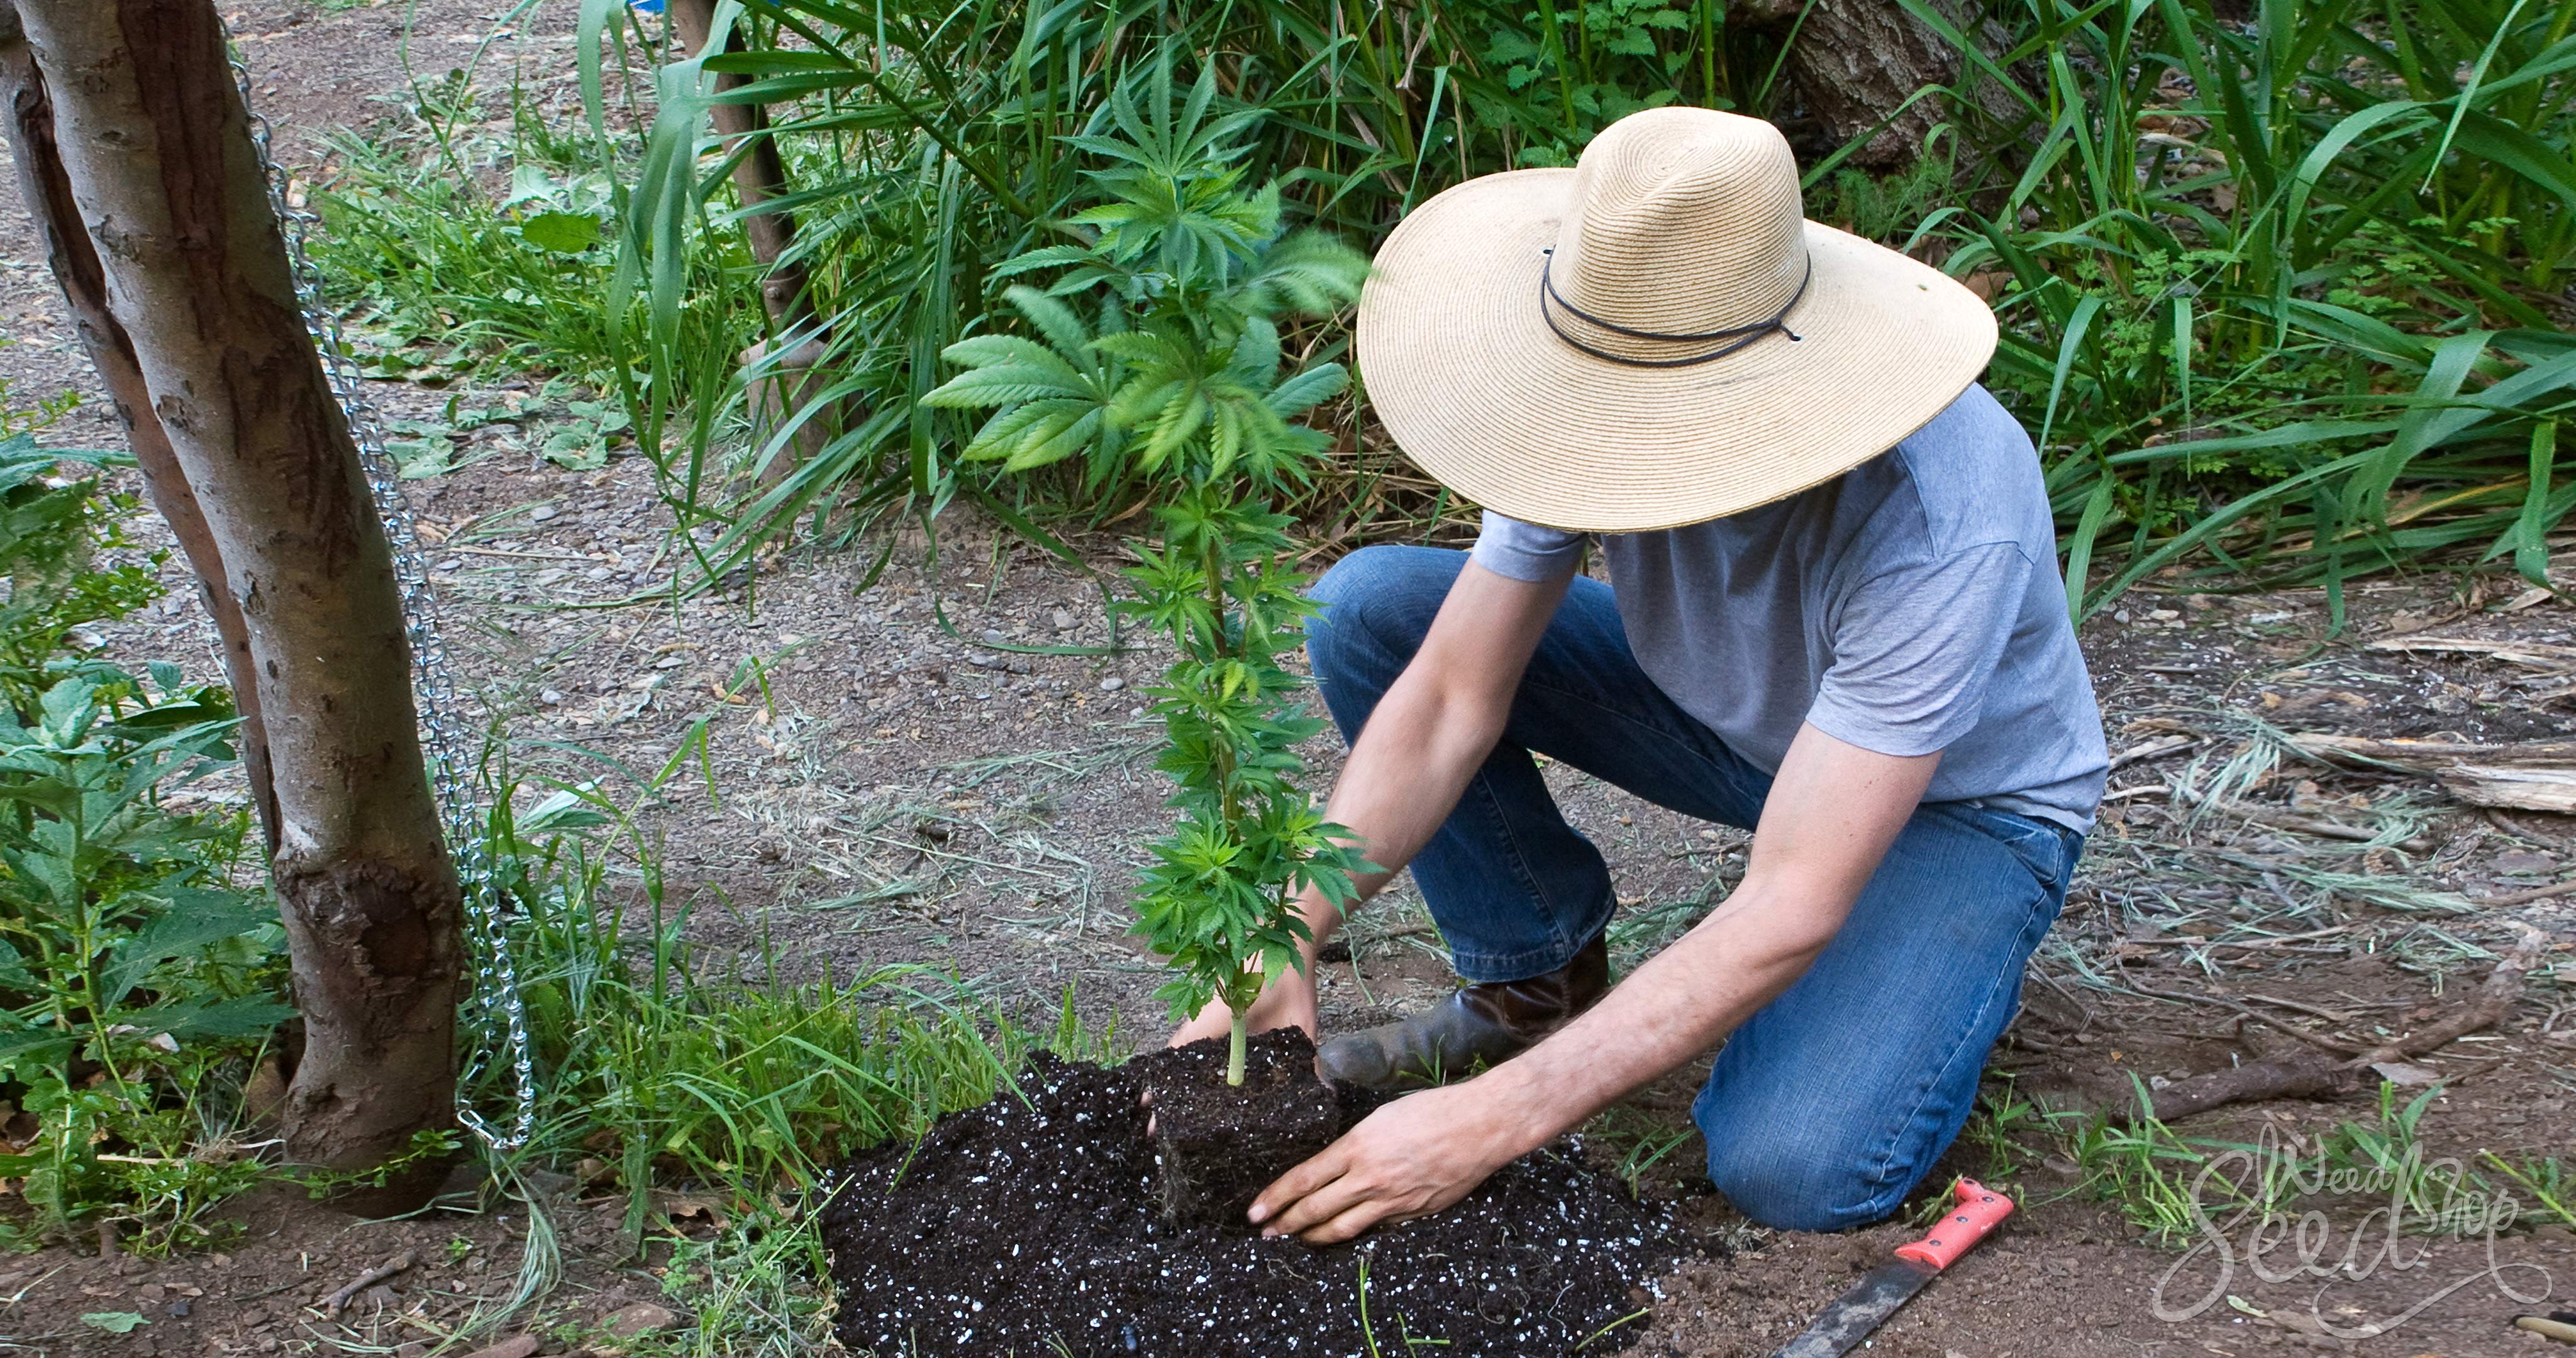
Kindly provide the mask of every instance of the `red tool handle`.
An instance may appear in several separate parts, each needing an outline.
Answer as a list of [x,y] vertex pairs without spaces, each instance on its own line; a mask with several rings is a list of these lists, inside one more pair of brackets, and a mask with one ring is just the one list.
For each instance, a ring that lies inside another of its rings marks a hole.
[[1956,1185],[1956,1201],[1951,1211],[1921,1240],[1899,1247],[1895,1255],[1943,1270],[1982,1240],[2015,1210],[2010,1199],[1972,1180],[1962,1178]]

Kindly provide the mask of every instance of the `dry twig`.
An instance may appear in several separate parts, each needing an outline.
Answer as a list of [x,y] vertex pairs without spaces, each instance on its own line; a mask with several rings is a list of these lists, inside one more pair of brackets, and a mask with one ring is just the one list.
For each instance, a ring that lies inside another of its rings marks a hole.
[[330,1294],[324,1301],[325,1311],[336,1320],[352,1299],[368,1288],[407,1271],[418,1263],[418,1253],[413,1250],[404,1250],[380,1265],[364,1271],[353,1280]]
[[[2398,1040],[2336,1060],[2314,1055],[2267,1060],[2178,1081],[2152,1093],[2145,1115],[2164,1122],[2240,1101],[2341,1093],[2359,1082],[2360,1073],[2373,1065],[2421,1058],[2467,1035],[2502,1022],[2521,995],[2526,976],[2537,963],[2548,935],[2527,925],[2522,941],[2498,963],[2468,1002],[2449,1015]],[[2258,1020],[2321,1047],[2325,1041],[2264,1017]],[[2140,989],[2142,993],[2168,998],[2206,1001],[2210,998]],[[2254,1012],[2235,1004],[2237,1010],[2250,1016]]]

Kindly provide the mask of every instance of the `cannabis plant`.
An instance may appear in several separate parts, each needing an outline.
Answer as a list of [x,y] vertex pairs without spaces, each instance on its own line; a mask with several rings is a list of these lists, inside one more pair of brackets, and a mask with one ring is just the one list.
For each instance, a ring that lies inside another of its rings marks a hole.
[[1280,496],[1307,483],[1328,443],[1322,432],[1291,422],[1344,387],[1339,364],[1285,364],[1276,319],[1326,313],[1355,297],[1366,266],[1359,254],[1318,234],[1286,234],[1277,185],[1246,191],[1234,162],[1257,111],[1211,118],[1214,72],[1204,73],[1176,112],[1168,54],[1147,83],[1150,115],[1122,93],[1109,112],[1121,136],[1085,135],[1065,140],[1109,164],[1085,176],[1107,199],[1070,219],[1082,241],[1032,251],[1002,265],[1003,278],[1058,271],[1050,288],[1011,285],[1005,296],[1035,335],[985,334],[943,351],[965,370],[928,397],[938,407],[994,409],[964,454],[1020,471],[1079,456],[1090,484],[1137,476],[1155,493],[1158,540],[1136,544],[1135,597],[1119,606],[1169,638],[1179,654],[1149,695],[1168,736],[1158,766],[1175,780],[1178,820],[1143,879],[1137,930],[1171,964],[1173,978],[1157,992],[1183,1018],[1217,998],[1234,1012],[1227,1080],[1243,1082],[1247,1012],[1267,975],[1302,963],[1296,897],[1310,886],[1342,905],[1361,862],[1298,784],[1297,744],[1321,729],[1277,657],[1301,645],[1308,577],[1296,570]]

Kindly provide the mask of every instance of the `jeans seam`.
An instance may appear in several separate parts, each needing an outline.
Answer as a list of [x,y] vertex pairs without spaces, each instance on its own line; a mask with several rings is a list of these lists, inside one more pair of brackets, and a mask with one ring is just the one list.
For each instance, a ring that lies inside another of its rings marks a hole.
[[[1872,1189],[1866,1205],[1874,1213],[1878,1209],[1877,1199],[1895,1176],[1894,1155],[1909,1129],[1917,1125],[1932,1092],[1938,1089],[1963,1052],[1974,1046],[1973,1034],[1985,1015],[1991,1012],[2010,977],[2027,966],[2028,953],[2022,953],[2019,964],[2000,968],[1990,980],[1977,1011],[1960,1027],[1961,1034],[1938,1067],[1934,1068],[1923,1082],[1912,1107],[1891,1125],[1868,1181]],[[2026,909],[2025,919],[2016,937],[2025,936],[2051,896],[2054,883],[2043,881]]]

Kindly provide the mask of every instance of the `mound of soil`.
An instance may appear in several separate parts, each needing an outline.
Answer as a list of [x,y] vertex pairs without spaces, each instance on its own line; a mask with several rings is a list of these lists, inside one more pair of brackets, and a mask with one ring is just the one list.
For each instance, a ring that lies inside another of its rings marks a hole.
[[1227,1039],[1212,1038],[1139,1056],[1129,1067],[1151,1100],[1150,1132],[1160,1171],[1162,1211],[1167,1222],[1239,1223],[1261,1190],[1293,1167],[1323,1150],[1339,1135],[1342,1122],[1340,1100],[1315,1074],[1315,1048],[1305,1031],[1289,1027],[1248,1045],[1244,1084],[1226,1084]]
[[[1664,1209],[1638,1204],[1562,1146],[1515,1161],[1451,1210],[1332,1248],[1261,1238],[1246,1225],[1167,1224],[1133,1070],[1068,1064],[1040,1054],[1019,1078],[1019,1092],[941,1119],[918,1146],[887,1146],[854,1159],[837,1174],[822,1226],[840,1293],[839,1336],[849,1349],[883,1355],[1146,1355],[1161,1358],[1248,1354],[1339,1357],[1418,1351],[1405,1341],[1446,1340],[1439,1352],[1488,1358],[1559,1358],[1598,1334],[1585,1354],[1619,1350],[1644,1326],[1621,1322],[1646,1306],[1655,1281],[1698,1250],[1689,1234]],[[1367,1100],[1345,1105],[1344,1124],[1364,1113]]]

